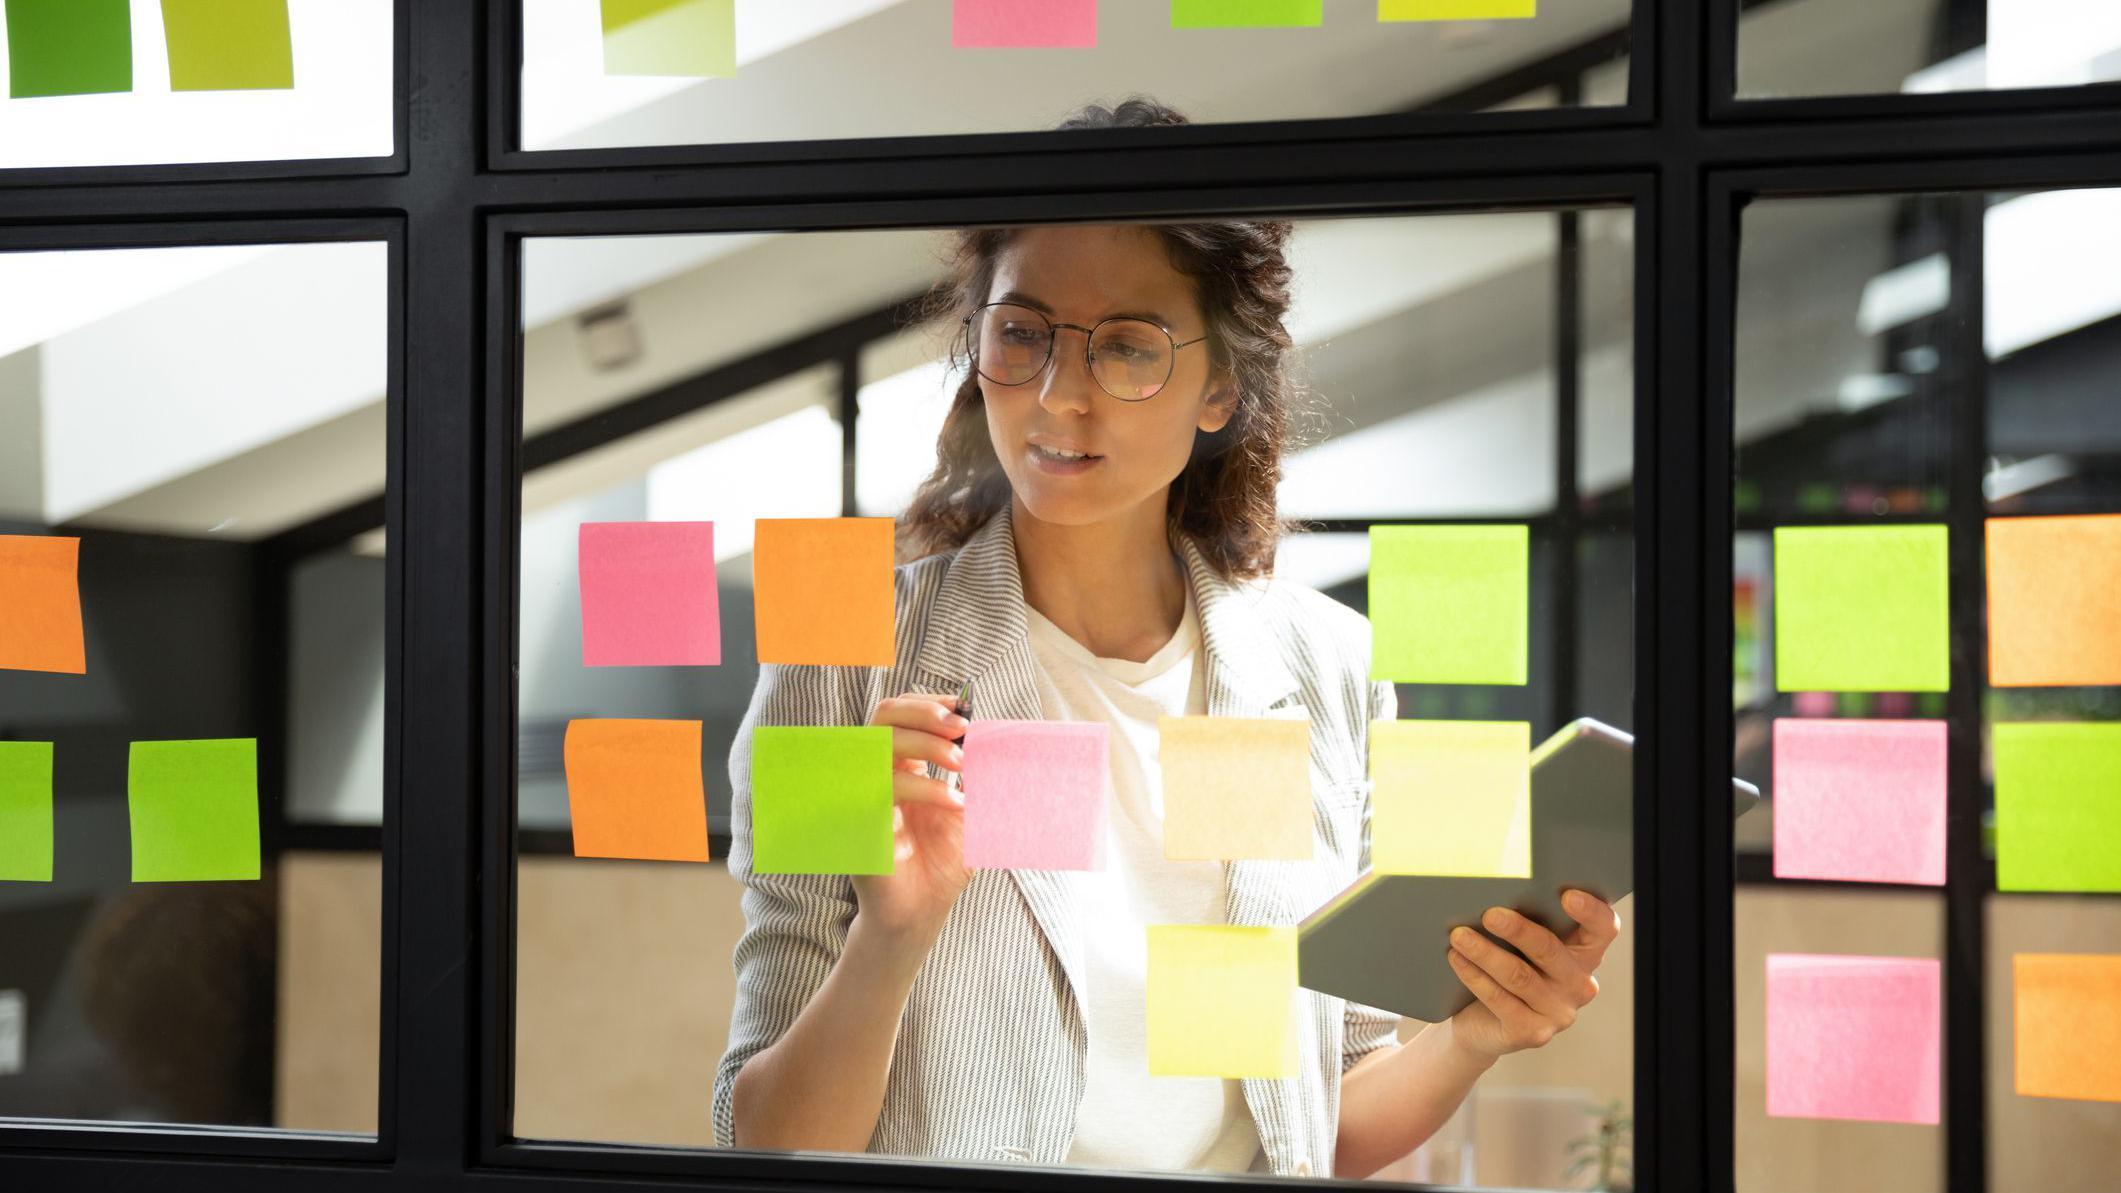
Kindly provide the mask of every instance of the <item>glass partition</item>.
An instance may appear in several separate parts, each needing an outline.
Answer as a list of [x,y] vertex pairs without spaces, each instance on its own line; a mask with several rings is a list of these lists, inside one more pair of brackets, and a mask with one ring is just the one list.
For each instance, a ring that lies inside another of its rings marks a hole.
[[[1200,401],[1204,376],[1180,371],[1206,325],[1190,282],[1152,303],[1086,299],[1067,287],[1172,284],[1162,225],[530,240],[523,241],[525,469],[520,577],[514,1122],[517,1137],[783,1151],[744,1142],[732,1081],[788,1030],[769,1017],[830,996],[772,952],[783,899],[816,899],[820,950],[848,949],[849,915],[875,887],[805,853],[831,843],[777,834],[765,736],[792,722],[856,734],[888,698],[941,681],[916,666],[793,665],[808,639],[773,639],[779,605],[804,605],[777,577],[823,560],[773,554],[776,535],[877,529],[898,560],[899,650],[949,650],[950,621],[906,622],[938,566],[919,538],[938,467],[994,434],[999,410],[1044,411],[1093,462],[1025,462],[1058,479],[1099,468],[1166,396]],[[1271,578],[1229,582],[1196,563],[1181,601],[1207,638],[1201,674],[1220,674],[1218,636],[1262,599],[1303,602],[1305,632],[1348,634],[1347,681],[1369,690],[1370,622],[1401,617],[1372,530],[1434,532],[1408,560],[1442,560],[1454,533],[1499,530],[1517,541],[1520,675],[1409,670],[1347,712],[1275,693],[1260,714],[1310,720],[1310,779],[1298,781],[1302,862],[1254,861],[1257,842],[1205,846],[1207,861],[1165,861],[1184,830],[1172,722],[1145,744],[1161,798],[1140,857],[1117,828],[1105,843],[1125,865],[1073,872],[999,853],[972,870],[928,967],[1074,965],[1078,947],[1141,963],[1141,925],[1050,929],[1025,916],[1020,889],[1069,912],[1155,872],[1196,891],[1272,890],[1277,911],[1203,905],[1174,920],[1188,928],[1294,929],[1370,860],[1376,802],[1409,798],[1403,775],[1347,734],[1503,725],[1525,749],[1586,714],[1626,729],[1632,702],[1632,536],[1625,516],[1632,381],[1630,215],[1605,209],[1296,221],[1277,251],[1288,267],[1249,277],[1288,352],[1246,391],[1287,417],[1273,499]],[[1632,948],[1624,928],[1597,970],[1602,992],[1551,1044],[1506,1054],[1435,1122],[1388,1154],[1321,1150],[1322,1123],[1274,1127],[1275,1099],[1352,1086],[1311,1054],[1281,1080],[1155,1075],[1091,1046],[1086,1091],[1068,1084],[1069,1014],[1138,1041],[1170,1030],[1144,1019],[1143,988],[1091,969],[1094,994],[1066,994],[1017,1029],[1062,1059],[1050,1075],[1026,1058],[1017,1093],[1081,1124],[1068,1139],[1028,1132],[1004,1095],[948,1120],[924,1116],[914,1074],[952,1082],[954,1040],[929,1018],[943,1004],[996,1014],[1019,995],[949,986],[970,976],[860,992],[905,1006],[873,1152],[969,1163],[1057,1163],[1123,1170],[1245,1170],[1563,1189],[1598,1171],[1622,1180],[1632,1068]],[[993,278],[1010,320],[952,305],[952,254],[1046,237],[1135,246],[1120,280]],[[1046,624],[1018,535],[1067,515],[1042,502],[993,515],[948,556],[990,578],[1000,640],[1030,652]],[[1336,1038],[1348,1064],[1404,1039],[1406,1073],[1450,1071],[1425,1024],[1309,989],[1296,994],[1307,1049]],[[1131,1081],[1185,1102],[1191,1124],[1222,1123],[1231,1146],[1092,1152],[1099,1115]],[[974,719],[1084,722],[1078,708],[982,664],[972,678]],[[973,369],[972,342],[996,371],[1027,335],[1067,371],[1008,387]],[[768,693],[824,677],[854,685],[847,709],[793,714]],[[1192,391],[1121,397],[1145,345]],[[1121,778],[1094,775],[1092,805],[1125,816]],[[1169,625],[1130,662],[1100,658],[1145,684]],[[1242,719],[1198,689],[1207,733]],[[810,831],[837,841],[860,816],[845,808]],[[973,391],[1024,402],[950,414]],[[1175,225],[1205,255],[1228,234]],[[624,576],[679,603],[626,600]],[[1214,801],[1254,798],[1243,783],[1203,788]],[[979,848],[974,795],[965,804],[967,855]],[[1324,663],[1291,655],[1301,688]],[[777,1003],[780,980],[799,980],[808,996]],[[1560,451],[1564,425],[1595,447]],[[1468,809],[1490,796],[1479,784],[1458,790]],[[1210,430],[1194,452],[1224,451]],[[1144,748],[1112,734],[1110,753]]]
[[[768,0],[657,0],[599,7],[597,0],[522,0],[521,149],[532,150],[745,143],[1041,130],[1053,127],[1093,95],[1112,103],[1148,91],[1200,122],[1304,120],[1493,107],[1560,72],[1618,60],[1626,51],[1631,14],[1628,0],[1589,0],[1536,6],[1527,0],[1437,3],[1431,0],[1322,0],[1024,3],[1018,0],[831,0],[795,5]],[[1527,107],[1625,103],[1624,71],[1613,89],[1537,97]],[[1497,90],[1497,81],[1527,78],[1522,88]]]
[[2121,80],[2121,10],[2103,0],[1875,0],[1857,5],[1828,0],[1719,0],[1738,9],[1738,97],[1751,99],[1892,93],[1911,94],[2077,86]]
[[[1735,769],[1768,792],[1768,809],[1738,832],[1738,1188],[1943,1189],[1950,1124],[1981,1121],[1995,1187],[2094,1188],[2121,1153],[2112,1092],[2049,1075],[2082,1063],[2065,1025],[2084,1012],[2049,992],[2082,988],[2121,954],[2112,914],[2110,775],[2121,771],[2121,654],[2110,641],[2121,539],[2120,422],[2104,396],[2121,349],[2121,292],[2082,261],[2112,255],[2121,191],[2067,191],[1760,200],[1745,211],[1738,285],[1734,605]],[[1985,1081],[1954,1087],[1983,1073],[1946,1062],[1974,1034],[1986,1033]]]
[[[0,996],[0,1116],[372,1133],[376,1130],[382,916],[378,848],[384,765],[384,545],[316,535],[343,507],[381,497],[387,476],[388,250],[380,241],[21,253],[0,256],[0,667]],[[322,854],[295,847],[290,824],[303,814],[368,823],[369,837]]]

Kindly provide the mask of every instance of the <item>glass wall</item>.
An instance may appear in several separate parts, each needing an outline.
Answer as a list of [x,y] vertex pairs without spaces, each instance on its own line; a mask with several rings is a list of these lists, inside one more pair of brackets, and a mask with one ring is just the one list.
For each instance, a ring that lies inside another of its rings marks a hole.
[[[776,900],[796,882],[833,900],[856,899],[849,879],[765,875],[753,813],[755,692],[779,674],[833,673],[897,682],[906,671],[769,666],[770,536],[794,519],[895,519],[900,560],[913,559],[908,504],[936,466],[947,414],[968,373],[958,313],[923,318],[961,232],[913,231],[524,241],[525,421],[521,577],[514,1133],[520,1137],[712,1147],[721,1142],[712,1059],[756,1035],[760,953]],[[1297,221],[1288,240],[1289,431],[1275,506],[1290,526],[1272,560],[1272,591],[1320,601],[1317,625],[1351,627],[1366,654],[1374,585],[1372,527],[1519,528],[1525,597],[1523,675],[1397,683],[1388,720],[1516,724],[1533,745],[1585,714],[1626,730],[1632,702],[1631,536],[1623,516],[1593,525],[1585,510],[1625,507],[1627,431],[1589,422],[1631,418],[1631,218],[1621,210]],[[1589,1170],[1570,1168],[1607,1126],[1619,1131],[1632,1096],[1632,949],[1624,929],[1598,973],[1603,992],[1549,1045],[1503,1056],[1425,1145],[1363,1163],[1384,1179],[1569,1189]],[[657,665],[614,665],[602,603],[610,523],[676,528],[712,521],[692,560],[719,637],[717,662],[680,663],[681,635],[639,643]],[[1311,709],[1317,826],[1300,834],[1311,862],[1172,863],[1240,890],[1265,865],[1293,866],[1270,922],[1293,928],[1360,870],[1342,815],[1370,822],[1362,753],[1325,745],[1340,714]],[[699,792],[674,804],[700,828],[660,831],[614,848],[588,725],[685,725],[673,776]],[[1016,888],[1080,897],[1108,873],[977,869],[954,908],[951,943],[1002,969],[1073,948],[1064,937],[1018,935]],[[1024,1155],[980,1153],[884,1127],[871,1150],[985,1162],[1039,1159],[1040,1140],[1015,1140]],[[915,988],[902,1030],[924,1034],[927,999],[996,1005],[1002,996]],[[1374,1044],[1419,1038],[1423,1022],[1387,1015],[1369,1021]],[[902,1044],[894,1066],[918,1073],[951,1044]],[[1224,1081],[1228,1097],[1268,1098],[1302,1081]],[[1326,1176],[1330,1156],[1282,1152],[1282,1171]],[[1010,1131],[1005,1100],[961,1129],[999,1136]],[[1037,232],[1155,239],[1149,225]],[[1117,925],[1082,942],[1092,949],[1137,949]],[[1564,425],[1580,428],[1595,468],[1560,448]],[[1116,312],[1056,307],[1051,321],[1089,325]],[[1091,426],[1142,408],[1114,399],[1085,415]],[[1209,1078],[1151,1077],[1196,1101]],[[1080,372],[1082,350],[1060,330],[1054,355]],[[1220,619],[1209,586],[1194,593],[1211,627]],[[1138,1001],[1111,1013],[1143,1029]],[[1557,357],[1566,342],[1592,345],[1580,360]],[[847,724],[895,692],[876,689]],[[1158,309],[1182,342],[1192,329]]]
[[345,242],[0,254],[0,568],[0,822],[0,1038],[0,1116],[374,1132],[376,1123],[381,934],[380,871],[373,851],[326,857],[293,848],[289,819],[308,812],[381,824],[383,773],[383,543],[315,543],[317,523],[382,491],[387,472],[388,262],[384,243]]
[[162,4],[155,0],[80,0],[77,4],[38,1],[0,9],[0,125],[0,169],[387,157],[394,152],[394,0],[288,0],[283,4]]
[[1888,93],[1930,93],[2075,86],[2121,80],[2121,11],[2106,0],[1869,0],[1857,5],[1831,0],[1719,0],[1739,10],[1738,97],[1771,98]]
[[[741,143],[1038,130],[1052,128],[1094,96],[1111,103],[1147,91],[1199,123],[1376,116],[1419,109],[1478,110],[1506,97],[1491,94],[1495,81],[1570,52],[1588,62],[1615,61],[1626,51],[1631,9],[1626,0],[1587,0],[1538,7],[1530,3],[1446,4],[1334,0],[1023,3],[1007,0],[828,0],[790,6],[770,0],[707,0],[598,7],[596,0],[522,0],[521,148],[529,150]],[[1625,76],[1617,90],[1564,100],[1554,95],[1533,106],[1625,103]]]
[[[2112,908],[2110,777],[2121,764],[2111,736],[2121,715],[2121,658],[2111,641],[2121,533],[2116,414],[2107,383],[2121,357],[2121,293],[2088,260],[2117,259],[2121,191],[2079,190],[2017,194],[1869,196],[1755,202],[1744,214],[1737,327],[1734,648],[1737,771],[1769,792],[1767,812],[1740,824],[1737,963],[1739,1188],[1942,1189],[1949,1106],[1982,1097],[1994,1188],[2094,1189],[2121,1154],[2121,1120],[2090,1086],[2050,1076],[2066,1008],[2045,995],[2054,980],[2081,982],[2121,950]],[[1979,1031],[1987,1036],[1987,1090],[1953,1090],[1944,1063],[1950,1042]],[[1948,904],[1986,908],[1987,933],[1947,935]],[[1955,832],[1979,836],[1978,858],[1947,850]]]

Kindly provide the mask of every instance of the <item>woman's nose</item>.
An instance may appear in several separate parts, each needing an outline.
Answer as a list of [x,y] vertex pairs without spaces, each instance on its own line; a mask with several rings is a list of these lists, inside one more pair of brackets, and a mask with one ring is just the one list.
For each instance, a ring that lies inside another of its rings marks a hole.
[[1087,356],[1080,346],[1057,337],[1045,372],[1040,381],[1039,402],[1049,412],[1082,414],[1089,411],[1097,387]]

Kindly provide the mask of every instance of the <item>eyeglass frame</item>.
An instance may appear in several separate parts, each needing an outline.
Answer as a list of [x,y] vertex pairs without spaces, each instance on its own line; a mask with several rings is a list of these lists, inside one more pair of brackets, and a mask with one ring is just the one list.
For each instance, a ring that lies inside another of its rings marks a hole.
[[[1026,385],[1044,375],[1055,359],[1056,336],[1049,334],[1046,358],[1022,382],[1007,382],[984,374],[971,333],[971,324],[990,308],[1008,306],[1028,311],[1044,320],[1052,333],[1065,328],[1085,333],[1084,356],[1086,370],[1101,391],[1116,400],[1132,404],[1152,400],[1162,392],[1175,372],[1177,351],[1210,339],[1209,333],[1181,343],[1170,328],[1156,321],[1132,315],[1109,316],[1088,327],[1077,324],[1056,321],[1046,314],[1020,302],[995,301],[982,304],[961,320],[961,331],[965,338],[966,352],[976,375],[1001,386]],[[1173,350],[1173,358],[1165,378],[1154,392],[1138,398],[1127,398],[1113,393],[1098,376],[1092,346],[1097,331],[1105,325],[1117,321],[1139,322],[1155,328],[1165,335]]]

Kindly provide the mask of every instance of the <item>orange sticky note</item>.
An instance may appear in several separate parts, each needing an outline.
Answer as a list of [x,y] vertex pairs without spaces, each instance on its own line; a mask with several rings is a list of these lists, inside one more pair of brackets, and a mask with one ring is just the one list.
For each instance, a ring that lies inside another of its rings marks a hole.
[[757,521],[754,548],[754,589],[757,656],[760,663],[889,667],[895,660],[894,611],[894,520],[887,518],[835,518],[831,519],[764,519]]
[[1991,685],[1998,686],[2121,686],[2121,514],[1989,519],[1986,532]]
[[571,720],[565,738],[564,759],[575,856],[701,862],[709,860],[702,764],[702,723],[698,721],[611,719]]
[[2121,1102],[2121,955],[2019,954],[2013,956],[2015,1081],[2017,1093],[2028,1096]]
[[78,581],[79,539],[73,537],[0,535],[0,669],[85,674],[85,651]]

